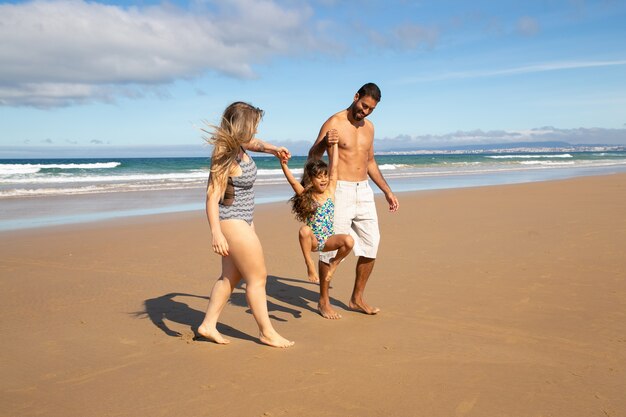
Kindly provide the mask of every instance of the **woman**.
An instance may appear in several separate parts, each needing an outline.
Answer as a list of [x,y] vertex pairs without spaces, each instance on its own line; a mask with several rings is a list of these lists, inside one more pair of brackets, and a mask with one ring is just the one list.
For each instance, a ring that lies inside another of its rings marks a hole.
[[243,278],[246,284],[246,298],[259,328],[259,338],[262,343],[275,347],[288,347],[295,344],[278,334],[271,324],[268,313],[265,287],[267,275],[261,243],[256,235],[253,223],[254,195],[253,185],[256,178],[256,165],[245,150],[275,154],[280,159],[289,159],[290,155],[287,149],[266,143],[254,137],[264,111],[242,102],[235,102],[228,106],[224,112],[220,126],[212,126],[213,130],[206,139],[214,146],[211,164],[211,172],[207,188],[206,211],[211,230],[213,251],[222,256],[222,274],[213,287],[205,317],[198,329],[199,334],[218,344],[226,344],[230,342],[217,331],[217,321],[233,290]]

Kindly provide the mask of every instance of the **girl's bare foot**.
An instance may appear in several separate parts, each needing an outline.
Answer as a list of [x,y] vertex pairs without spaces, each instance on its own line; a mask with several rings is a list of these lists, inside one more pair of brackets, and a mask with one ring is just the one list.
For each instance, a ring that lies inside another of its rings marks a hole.
[[371,307],[368,305],[362,300],[358,301],[353,299],[349,302],[349,307],[351,310],[359,312],[370,315],[374,315],[380,312],[380,309],[376,307]]
[[325,278],[326,282],[331,280],[341,261],[342,260],[337,260],[336,256],[335,258],[330,259],[329,265],[328,272]]
[[287,348],[292,346],[296,343],[294,341],[290,341],[284,338],[275,331],[267,335],[260,333],[259,336],[260,341],[265,344],[273,347],[282,348]]
[[311,282],[315,283],[319,283],[319,278],[316,270],[315,267],[307,267],[308,280]]
[[201,325],[198,329],[198,334],[212,342],[219,344],[229,344],[230,340],[226,339],[218,332],[216,328],[211,328]]
[[341,319],[341,315],[334,310],[331,306],[330,304],[324,303],[319,303],[318,306],[318,310],[321,316],[327,319],[335,320],[336,319]]

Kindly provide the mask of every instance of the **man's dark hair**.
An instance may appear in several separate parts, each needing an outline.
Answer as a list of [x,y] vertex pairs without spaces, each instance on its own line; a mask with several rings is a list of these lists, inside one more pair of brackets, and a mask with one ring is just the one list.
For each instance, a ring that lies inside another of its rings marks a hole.
[[376,84],[372,83],[367,83],[360,88],[357,93],[358,93],[359,97],[369,96],[375,100],[376,102],[380,102],[381,98],[381,92],[379,88]]

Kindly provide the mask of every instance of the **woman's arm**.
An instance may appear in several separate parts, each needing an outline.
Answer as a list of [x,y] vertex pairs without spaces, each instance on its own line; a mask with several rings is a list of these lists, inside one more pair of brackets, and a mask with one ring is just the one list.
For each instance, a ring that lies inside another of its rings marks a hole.
[[209,183],[207,187],[206,208],[206,212],[211,231],[212,239],[212,248],[214,252],[222,256],[228,256],[229,250],[228,243],[221,230],[219,216],[219,210],[218,203],[223,193],[220,187],[215,187],[211,180],[209,178]]
[[304,188],[297,180],[293,175],[288,167],[288,159],[281,159],[281,167],[286,178],[296,194],[299,195],[304,192]]
[[291,155],[286,147],[278,147],[255,137],[249,142],[243,145],[244,148],[251,151],[264,153],[268,153],[272,154],[282,160],[285,158],[290,159]]

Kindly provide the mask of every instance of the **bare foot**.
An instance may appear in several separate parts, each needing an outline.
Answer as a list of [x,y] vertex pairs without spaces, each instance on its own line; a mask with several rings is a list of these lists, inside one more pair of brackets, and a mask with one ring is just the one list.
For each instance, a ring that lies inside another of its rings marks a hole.
[[325,278],[326,281],[330,281],[332,278],[335,272],[341,261],[342,260],[336,260],[336,258],[332,258],[329,263],[328,273],[327,274]]
[[290,341],[284,338],[274,331],[273,333],[267,335],[259,334],[259,338],[261,342],[265,344],[273,347],[282,348],[287,348],[292,346],[296,343],[294,341]]
[[380,309],[376,307],[371,307],[368,305],[362,300],[358,301],[352,299],[349,303],[349,308],[354,311],[359,312],[370,315],[374,315],[380,312]]
[[319,278],[316,270],[315,267],[311,268],[307,267],[308,280],[311,282],[315,283],[319,283]]
[[341,319],[342,316],[333,309],[330,304],[320,304],[322,303],[318,304],[318,310],[321,316],[327,319],[335,320],[336,319]]
[[216,328],[209,328],[201,325],[198,329],[198,334],[212,342],[219,344],[229,344],[230,340],[226,339],[218,332]]

